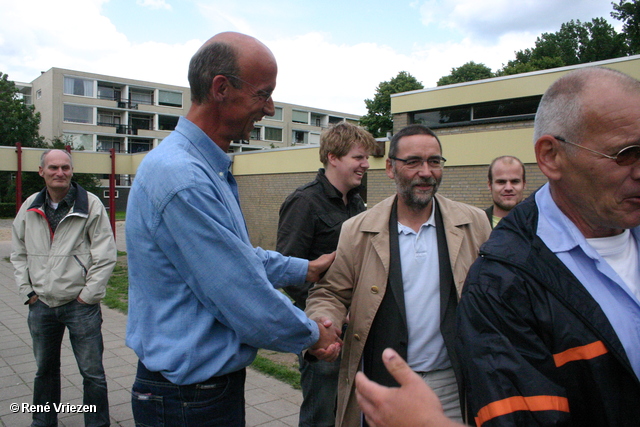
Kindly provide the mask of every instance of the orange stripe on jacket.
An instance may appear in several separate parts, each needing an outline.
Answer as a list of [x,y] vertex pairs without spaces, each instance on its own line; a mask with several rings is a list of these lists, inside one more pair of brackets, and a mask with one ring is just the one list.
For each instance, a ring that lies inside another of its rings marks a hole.
[[598,341],[593,343],[582,346],[572,348],[554,355],[554,360],[557,367],[560,367],[569,362],[580,360],[588,360],[602,355],[608,353],[608,350],[602,341]]
[[558,396],[532,396],[528,397],[520,396],[515,396],[498,401],[493,402],[480,409],[476,418],[475,417],[476,425],[479,427],[484,423],[496,417],[509,414],[518,411],[543,411],[554,410],[558,411],[569,412],[569,406],[567,398]]

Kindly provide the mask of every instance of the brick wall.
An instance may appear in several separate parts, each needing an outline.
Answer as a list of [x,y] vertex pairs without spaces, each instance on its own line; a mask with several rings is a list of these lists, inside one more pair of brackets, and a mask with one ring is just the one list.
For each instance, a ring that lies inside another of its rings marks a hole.
[[[316,178],[316,172],[237,176],[241,203],[252,244],[267,249],[275,249],[279,208],[286,197],[298,187]],[[487,186],[487,165],[475,166],[446,167],[439,193],[451,199],[473,205],[483,209],[491,205],[491,199]],[[394,181],[388,178],[384,170],[374,170],[367,173],[367,206],[371,207],[387,197],[394,194],[396,190]],[[527,185],[526,196],[545,183],[546,179],[535,164],[527,164]]]

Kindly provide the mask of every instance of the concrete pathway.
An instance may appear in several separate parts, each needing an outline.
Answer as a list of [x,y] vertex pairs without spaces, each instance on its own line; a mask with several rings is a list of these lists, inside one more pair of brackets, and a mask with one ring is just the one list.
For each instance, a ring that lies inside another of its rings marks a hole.
[[[33,381],[36,368],[32,351],[31,339],[27,324],[27,308],[20,302],[14,280],[12,264],[8,261],[12,244],[7,240],[0,240],[0,426],[12,427],[29,425],[31,421],[30,414],[12,411],[12,404],[30,404],[32,400]],[[104,363],[109,391],[111,426],[134,426],[130,401],[130,389],[136,372],[137,356],[124,344],[127,316],[103,305]],[[299,406],[302,400],[301,392],[275,379],[248,368],[245,394],[247,426],[282,427],[297,426]],[[66,333],[62,348],[62,403],[77,405],[82,404],[82,378],[78,371],[68,338]],[[59,414],[59,425],[63,427],[83,426],[83,416],[79,414]],[[119,222],[117,228],[117,245],[119,250],[126,251],[123,230],[123,223]],[[6,228],[10,221],[0,219],[0,228]]]

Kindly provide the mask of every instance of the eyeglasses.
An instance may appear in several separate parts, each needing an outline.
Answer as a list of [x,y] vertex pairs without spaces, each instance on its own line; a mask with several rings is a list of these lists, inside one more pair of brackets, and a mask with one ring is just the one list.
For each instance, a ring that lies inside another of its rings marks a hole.
[[435,156],[425,159],[418,157],[414,157],[406,159],[398,158],[394,156],[389,156],[389,159],[395,160],[403,162],[408,169],[416,170],[422,168],[425,162],[426,162],[430,170],[439,170],[443,169],[446,159],[440,156]]
[[611,156],[591,149],[582,145],[578,144],[568,141],[563,138],[558,136],[554,136],[555,139],[564,142],[600,155],[615,161],[619,166],[625,166],[632,165],[640,159],[640,145],[634,145],[628,146],[620,150],[615,156]]
[[244,84],[248,85],[255,89],[254,95],[261,99],[263,102],[267,102],[272,96],[272,91],[268,91],[260,89],[256,86],[234,75],[224,75],[228,78],[233,78],[243,83]]

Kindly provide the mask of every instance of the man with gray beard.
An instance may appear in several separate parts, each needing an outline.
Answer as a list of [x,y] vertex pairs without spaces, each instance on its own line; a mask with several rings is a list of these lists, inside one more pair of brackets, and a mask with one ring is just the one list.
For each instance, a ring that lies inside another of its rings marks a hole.
[[339,383],[336,426],[354,426],[366,425],[360,414],[355,395],[354,376],[361,369],[370,379],[387,386],[398,385],[382,364],[382,351],[389,347],[395,349],[436,392],[448,416],[462,421],[457,378],[457,360],[453,344],[456,306],[469,267],[477,257],[480,246],[488,237],[491,230],[484,212],[477,208],[453,201],[436,194],[442,178],[445,160],[439,139],[428,127],[411,124],[395,134],[391,140],[385,173],[396,182],[397,194],[381,202],[368,211],[348,220],[343,224],[334,264],[310,292],[305,313],[312,317],[325,316],[336,325],[344,324],[349,314],[349,324],[345,334]]

